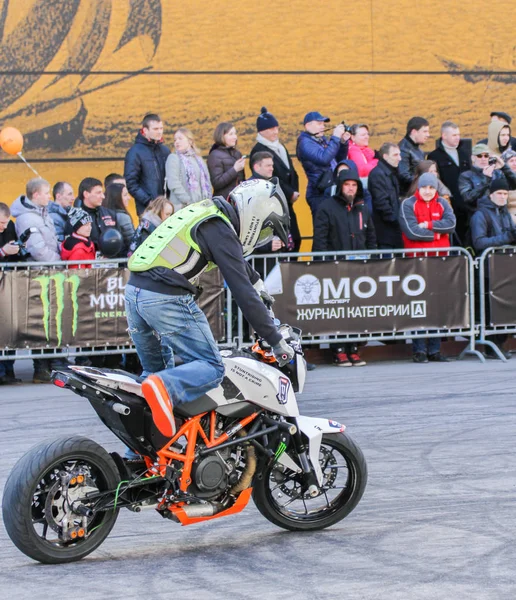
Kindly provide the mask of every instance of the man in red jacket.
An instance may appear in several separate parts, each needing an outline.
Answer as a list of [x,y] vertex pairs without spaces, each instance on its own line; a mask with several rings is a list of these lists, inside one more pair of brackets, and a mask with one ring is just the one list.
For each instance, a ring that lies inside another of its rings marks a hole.
[[[450,235],[454,232],[456,224],[455,216],[449,203],[438,195],[437,190],[438,182],[436,176],[430,173],[425,173],[420,177],[415,195],[403,201],[401,205],[399,219],[403,241],[405,248],[445,248],[450,247]],[[440,338],[421,338],[413,340],[413,361],[417,363],[436,362],[448,362],[448,359],[440,355]]]

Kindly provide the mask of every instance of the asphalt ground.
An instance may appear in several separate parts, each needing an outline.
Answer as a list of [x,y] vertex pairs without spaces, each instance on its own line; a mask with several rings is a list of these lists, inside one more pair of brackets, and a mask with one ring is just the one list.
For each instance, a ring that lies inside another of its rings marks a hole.
[[[346,424],[349,435],[362,447],[369,465],[369,482],[360,505],[344,521],[322,532],[306,534],[284,532],[265,520],[251,504],[238,515],[184,528],[163,519],[152,510],[137,515],[123,510],[110,536],[98,550],[78,563],[54,566],[39,565],[18,552],[0,526],[0,598],[9,600],[34,598],[145,599],[292,599],[325,598],[411,600],[503,600],[516,598],[516,458],[514,450],[516,427],[515,377],[516,358],[506,363],[469,359],[457,363],[416,365],[408,362],[383,362],[356,369],[321,366],[309,374],[305,392],[298,398],[302,414],[332,418]],[[101,443],[109,450],[121,450],[121,443],[100,423],[87,401],[52,386],[28,384],[0,388],[0,488],[16,460],[36,442],[78,432]],[[17,371],[30,380],[29,362]]]

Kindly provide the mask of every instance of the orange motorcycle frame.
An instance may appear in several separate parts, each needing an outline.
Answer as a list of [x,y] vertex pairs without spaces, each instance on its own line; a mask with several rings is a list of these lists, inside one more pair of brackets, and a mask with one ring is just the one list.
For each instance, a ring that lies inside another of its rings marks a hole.
[[[187,492],[189,486],[192,482],[191,477],[192,468],[195,457],[195,451],[200,438],[204,443],[206,448],[214,448],[230,440],[233,435],[251,423],[258,416],[259,412],[255,412],[239,421],[239,423],[231,427],[231,433],[223,433],[216,438],[216,412],[199,414],[187,420],[170,440],[157,453],[158,457],[156,461],[152,461],[149,457],[144,457],[150,476],[160,475],[164,477],[168,466],[174,461],[183,463],[179,480],[180,491]],[[174,504],[168,508],[177,518],[182,525],[187,525],[209,520],[237,513],[243,510],[249,501],[253,489],[249,487],[238,495],[234,504],[227,509],[211,516],[190,518],[183,509],[184,501]],[[184,436],[187,441],[184,452],[178,453],[170,449],[177,440]],[[204,430],[200,421],[209,413],[209,436]]]

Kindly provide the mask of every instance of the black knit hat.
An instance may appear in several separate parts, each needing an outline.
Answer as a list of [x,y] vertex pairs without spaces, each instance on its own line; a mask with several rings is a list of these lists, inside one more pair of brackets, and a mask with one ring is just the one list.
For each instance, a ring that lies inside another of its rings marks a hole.
[[511,116],[507,113],[502,111],[492,111],[490,114],[491,117],[496,116],[504,120],[510,125],[512,120]]
[[74,233],[78,231],[80,227],[87,224],[92,222],[92,216],[84,210],[80,208],[76,207],[72,207],[68,214],[68,218],[73,229]]
[[497,191],[502,190],[509,191],[509,186],[505,176],[503,176],[492,180],[489,190],[491,194]]
[[258,116],[256,124],[257,130],[259,132],[275,127],[280,126],[277,120],[272,114],[268,112],[266,107],[261,107],[261,114]]

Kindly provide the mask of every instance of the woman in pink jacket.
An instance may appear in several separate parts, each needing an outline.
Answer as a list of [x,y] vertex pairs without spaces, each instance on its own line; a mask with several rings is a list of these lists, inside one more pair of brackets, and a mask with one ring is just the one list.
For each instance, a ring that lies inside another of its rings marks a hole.
[[378,160],[375,156],[375,151],[368,146],[369,140],[369,130],[367,125],[363,124],[354,124],[351,129],[351,138],[349,142],[348,153],[348,159],[353,160],[357,166],[359,177],[368,177],[370,171],[377,165]]

